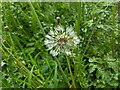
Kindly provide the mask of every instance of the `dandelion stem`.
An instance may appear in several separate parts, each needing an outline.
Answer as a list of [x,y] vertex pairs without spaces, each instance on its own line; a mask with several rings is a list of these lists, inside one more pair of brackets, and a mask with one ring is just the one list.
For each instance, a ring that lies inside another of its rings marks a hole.
[[69,87],[70,87],[70,84],[67,78],[66,77],[66,76],[62,68],[60,63],[56,57],[55,58],[58,64],[60,71],[61,71],[64,78]]
[[72,84],[75,89],[76,87],[74,79],[71,69],[70,62],[66,54],[66,57],[69,69],[72,80]]

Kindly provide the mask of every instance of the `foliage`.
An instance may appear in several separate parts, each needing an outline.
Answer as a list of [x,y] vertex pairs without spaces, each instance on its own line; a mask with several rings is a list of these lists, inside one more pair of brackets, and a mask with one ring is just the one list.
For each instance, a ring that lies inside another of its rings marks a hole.
[[[68,3],[40,2],[31,3],[29,2],[19,2],[13,3],[2,3],[2,47],[1,49],[3,53],[1,62],[2,68],[2,88],[39,88],[43,87],[52,88],[107,88],[118,88],[118,78],[119,74],[118,70],[120,70],[119,63],[118,58],[119,60],[119,47],[120,45],[118,40],[120,37],[118,27],[118,23],[117,16],[118,18],[117,9],[117,3],[106,3],[100,2],[96,3],[90,2],[89,3],[85,2],[76,2]],[[80,43],[74,51],[76,53],[76,57],[69,57],[65,55],[61,55],[57,57],[52,57],[46,49],[44,42],[45,36],[50,30],[52,28],[57,24],[56,17],[60,15],[60,23],[66,27],[72,25],[75,31],[80,39]]]

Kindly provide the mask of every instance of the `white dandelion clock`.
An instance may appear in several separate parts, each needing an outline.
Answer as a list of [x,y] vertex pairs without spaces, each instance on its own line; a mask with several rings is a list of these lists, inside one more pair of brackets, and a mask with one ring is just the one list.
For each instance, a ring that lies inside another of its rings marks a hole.
[[47,34],[44,42],[46,46],[50,52],[50,54],[52,54],[54,56],[60,55],[62,53],[69,55],[71,55],[74,53],[72,51],[77,45],[78,44],[80,43],[80,39],[78,37],[75,32],[74,32],[72,27],[67,27],[66,30],[61,26],[59,25],[55,27],[54,30],[49,30],[51,31]]

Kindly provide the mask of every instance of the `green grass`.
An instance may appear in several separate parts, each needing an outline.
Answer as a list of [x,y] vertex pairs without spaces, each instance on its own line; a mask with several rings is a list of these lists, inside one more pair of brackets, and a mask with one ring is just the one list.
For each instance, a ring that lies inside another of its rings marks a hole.
[[[2,7],[2,31],[0,31],[0,36],[2,33],[2,45],[0,49],[2,52],[2,59],[1,63],[2,67],[2,88],[90,88],[88,89],[95,88],[115,88],[119,87],[117,82],[119,81],[118,77],[120,74],[118,71],[119,69],[119,63],[118,59],[120,58],[118,54],[119,52],[119,44],[118,40],[120,36],[119,34],[120,32],[118,28],[119,22],[118,24],[117,3],[95,2],[78,2],[80,3],[74,2],[69,3],[63,2],[64,3],[44,2],[19,2],[13,3],[4,3],[0,4]],[[50,28],[56,27],[57,23],[56,18],[58,15],[60,18],[60,24],[65,27],[72,26],[80,39],[80,43],[73,52],[77,55],[73,57],[62,54],[54,58],[49,52],[44,44],[45,36],[50,30]]]

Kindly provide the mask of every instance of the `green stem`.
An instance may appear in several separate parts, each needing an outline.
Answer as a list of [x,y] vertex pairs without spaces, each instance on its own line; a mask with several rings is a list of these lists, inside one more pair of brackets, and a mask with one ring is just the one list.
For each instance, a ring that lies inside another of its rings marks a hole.
[[30,0],[28,0],[29,2],[30,7],[36,18],[40,28],[41,29],[44,36],[45,36],[45,33],[40,21],[36,12],[35,11],[35,10]]
[[58,59],[55,57],[56,60],[58,64],[60,70],[65,80],[69,87],[70,87],[70,84],[64,72]]
[[[95,31],[95,26],[94,24],[93,29],[91,33],[87,43],[85,49],[81,58],[81,62],[83,60],[83,56],[84,57],[87,50],[89,46],[89,44],[91,41],[93,35]],[[94,9],[94,4],[92,2],[92,6],[93,12],[93,14],[95,10]],[[100,21],[98,20],[96,24]]]
[[[111,46],[112,50],[112,56],[114,59],[115,51],[115,41],[114,37],[115,39],[114,29],[114,27],[111,32],[112,37],[111,38],[111,42],[112,42]],[[112,16],[113,26],[115,26],[116,20],[115,16],[116,14],[116,7],[117,9],[116,4],[112,7],[113,13],[112,12],[113,15]]]
[[[27,76],[30,71],[21,63],[23,62],[19,62],[21,61],[16,57],[15,58],[14,54],[11,53],[13,52],[10,52],[4,44],[2,44],[4,49],[8,52],[8,54],[12,55],[14,59],[16,63],[16,66],[22,71],[22,73],[26,75]],[[38,83],[43,84],[43,81],[39,79],[33,74],[32,73],[33,78],[32,82],[35,83],[39,85],[40,84]],[[0,49],[3,50],[1,47]],[[19,66],[20,67],[18,67],[18,66]]]
[[72,84],[75,89],[76,87],[73,75],[71,69],[70,62],[67,56],[66,57],[67,61],[70,73],[72,80]]
[[[2,16],[1,18],[2,12],[2,4],[1,2],[0,11],[0,48],[2,48]],[[2,60],[2,51],[0,49],[0,60]],[[0,78],[0,87],[2,87],[3,82],[2,84],[2,78]],[[2,67],[0,67],[0,71],[2,71]],[[2,73],[0,73],[0,76],[2,76]],[[1,89],[3,88],[0,88]]]

